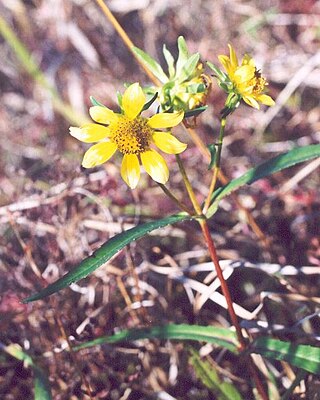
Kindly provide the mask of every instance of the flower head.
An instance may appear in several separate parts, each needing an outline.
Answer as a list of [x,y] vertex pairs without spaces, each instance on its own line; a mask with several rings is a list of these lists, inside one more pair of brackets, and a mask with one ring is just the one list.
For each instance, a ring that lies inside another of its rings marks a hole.
[[140,61],[143,64],[152,72],[159,82],[159,87],[148,87],[150,94],[157,94],[163,111],[179,111],[181,110],[185,112],[185,118],[191,115],[187,114],[197,115],[206,109],[207,98],[211,88],[211,78],[204,74],[204,68],[198,53],[190,54],[183,36],[179,36],[177,43],[178,45],[178,56],[176,60],[164,44],[163,54],[167,63],[168,73],[165,73],[159,63],[148,54],[134,46],[133,51]]
[[227,74],[226,86],[223,85],[231,95],[229,100],[233,99],[232,103],[235,104],[235,98],[238,97],[238,101],[242,98],[247,104],[255,108],[259,109],[259,103],[260,103],[270,106],[274,105],[273,99],[265,93],[265,88],[268,84],[265,78],[262,76],[260,71],[256,68],[254,60],[247,54],[243,57],[241,64],[239,64],[236,54],[232,46],[229,43],[230,56],[222,55],[218,56],[219,60],[223,66]]
[[175,113],[158,113],[149,118],[145,118],[140,116],[147,98],[138,83],[134,83],[127,88],[122,97],[122,113],[116,113],[104,106],[92,106],[89,111],[91,117],[96,123],[87,124],[80,127],[70,127],[70,134],[82,142],[91,143],[98,142],[88,149],[83,157],[82,166],[86,168],[94,167],[108,161],[117,150],[123,155],[121,170],[122,179],[133,189],[137,186],[140,176],[140,162],[154,181],[164,184],[168,181],[169,174],[168,167],[163,157],[151,147],[152,143],[167,154],[178,154],[184,151],[188,145],[181,142],[168,131],[160,131],[160,129],[173,127],[179,124],[184,116],[183,112]]
[[159,92],[159,100],[163,109],[167,109],[182,110],[187,113],[191,111],[202,107],[206,105],[208,95],[211,89],[211,78],[204,74],[204,68],[202,62],[198,61],[193,67],[188,78],[181,80],[179,76],[177,78],[170,80],[160,88],[156,88]]

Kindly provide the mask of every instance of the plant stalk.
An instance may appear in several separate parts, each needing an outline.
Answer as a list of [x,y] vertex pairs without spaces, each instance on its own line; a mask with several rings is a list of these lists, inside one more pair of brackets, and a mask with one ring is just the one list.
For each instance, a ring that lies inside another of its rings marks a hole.
[[187,192],[197,215],[202,215],[202,211],[200,206],[198,202],[186,172],[181,159],[179,155],[176,155],[176,159],[179,167],[180,172],[182,176]]
[[221,285],[222,292],[227,302],[228,310],[232,323],[235,328],[240,346],[241,351],[246,347],[246,343],[244,338],[242,334],[241,328],[233,306],[229,289],[223,275],[222,271],[216,251],[215,246],[213,241],[208,227],[207,220],[204,219],[199,221],[200,226],[209,251],[210,256],[215,267],[216,272]]
[[193,215],[193,211],[190,209],[175,196],[166,186],[160,183],[158,183],[158,185],[169,198],[182,210],[186,212],[190,215]]
[[[229,290],[226,282],[224,279],[217,255],[215,247],[210,234],[206,218],[199,220],[203,235],[208,246],[209,252],[217,273],[217,275],[220,281],[223,294],[225,296],[231,321],[235,328],[240,345],[240,350],[244,350],[246,347],[246,342],[243,336],[239,322],[234,310]],[[133,43],[117,21],[109,9],[102,0],[95,0],[120,36],[129,50],[151,80],[157,87],[161,84],[156,77],[151,73],[148,68],[143,65],[132,50],[134,46]],[[217,144],[217,153],[215,161],[213,176],[204,210],[207,210],[210,204],[211,196],[215,188],[220,170],[220,166],[221,152],[226,118],[224,117],[221,121],[219,140]],[[176,155],[177,162],[187,191],[195,211],[197,215],[201,216],[203,214],[187,175],[179,155]],[[251,358],[249,358],[249,367],[255,381],[258,392],[263,400],[268,400],[268,396],[266,394],[258,376]],[[169,197],[178,204],[181,203],[170,192]],[[162,189],[166,192],[167,188],[161,185]]]
[[216,152],[212,178],[209,190],[203,209],[203,214],[207,214],[206,213],[210,205],[211,197],[215,189],[218,177],[220,170],[221,156],[223,141],[224,134],[226,123],[226,116],[221,119],[220,127],[220,131],[218,141],[216,144],[217,148],[217,152]]
[[[247,348],[247,344],[242,332],[237,316],[234,310],[233,304],[228,286],[223,276],[216,250],[215,246],[210,233],[206,219],[202,219],[198,221],[202,230],[203,235],[207,245],[211,259],[215,267],[216,272],[221,285],[221,289],[227,303],[228,311],[232,323],[235,328],[240,347],[239,351],[243,351]],[[259,377],[252,359],[248,355],[248,365],[252,376],[259,394],[263,400],[268,400],[268,396],[266,393],[261,381]]]
[[[250,211],[242,204],[235,193],[231,193],[231,196],[235,202],[238,208],[245,213],[246,219],[252,230],[261,241],[266,249],[269,249],[270,245],[269,241],[256,222]],[[200,152],[207,161],[210,162],[210,155],[208,149],[202,140],[194,129],[187,127],[183,125],[187,131]],[[224,174],[222,170],[220,169],[218,174],[218,178],[223,185],[229,184],[228,178]]]

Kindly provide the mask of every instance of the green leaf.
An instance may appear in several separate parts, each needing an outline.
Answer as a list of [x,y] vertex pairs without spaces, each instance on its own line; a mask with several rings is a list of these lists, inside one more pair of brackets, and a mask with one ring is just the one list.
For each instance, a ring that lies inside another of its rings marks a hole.
[[90,100],[93,106],[96,106],[107,107],[101,103],[92,96],[90,96]]
[[286,153],[277,156],[249,170],[243,175],[238,178],[231,181],[226,185],[218,189],[213,193],[211,205],[206,215],[209,219],[216,211],[220,200],[235,190],[247,184],[251,184],[258,180],[266,177],[274,173],[308,160],[315,158],[320,156],[320,144],[315,144],[302,147],[297,147]]
[[168,68],[169,78],[171,79],[173,78],[175,74],[174,59],[171,53],[167,48],[165,44],[163,46],[163,52],[165,59],[167,63]]
[[206,91],[206,87],[204,83],[200,83],[198,84],[189,84],[186,88],[186,92],[192,94],[204,93]]
[[265,357],[277,360],[285,361],[299,368],[315,374],[320,374],[320,348],[307,345],[296,345],[292,343],[266,337],[261,337],[253,342],[249,350],[253,353],[260,354]]
[[52,400],[50,385],[47,377],[44,373],[42,369],[35,364],[32,359],[28,354],[24,352],[18,344],[12,344],[7,346],[1,346],[2,350],[3,350],[10,355],[18,360],[23,361],[25,366],[33,368],[34,374],[34,394],[35,392],[34,400]]
[[36,367],[34,367],[35,380],[34,385],[35,383],[34,393],[35,391],[35,396],[34,400],[52,400],[50,385],[49,381],[47,377],[40,368]]
[[162,82],[160,83],[164,83],[168,81],[168,78],[161,67],[156,60],[155,60],[149,55],[142,50],[136,47],[132,47],[132,50],[143,64]]
[[221,82],[223,82],[227,79],[227,75],[217,67],[213,64],[211,62],[207,61],[207,65],[213,70],[217,77]]
[[173,324],[169,324],[167,325],[159,326],[148,328],[124,330],[112,336],[103,336],[74,347],[73,350],[76,351],[86,348],[103,344],[133,341],[143,339],[166,339],[189,340],[212,343],[225,348],[236,354],[237,352],[238,343],[237,341],[236,334],[228,329],[219,327],[209,326],[202,326],[182,324],[181,325]]
[[210,154],[211,158],[210,163],[208,167],[208,170],[212,169],[215,163],[216,153],[216,145],[214,144],[210,144],[207,146],[210,152]]
[[201,56],[197,53],[190,56],[181,69],[181,71],[177,72],[177,74],[176,76],[178,80],[178,83],[181,83],[185,81],[193,74],[196,67],[199,61],[200,57]]
[[197,376],[200,381],[216,395],[217,400],[242,400],[242,397],[236,388],[232,384],[227,382],[223,382],[219,377],[217,372],[214,367],[209,361],[201,359],[198,353],[194,349],[190,349],[191,355],[189,360],[194,369]]
[[176,77],[178,77],[179,76],[182,69],[182,68],[190,56],[189,55],[189,54],[185,40],[183,36],[179,36],[178,39],[178,51],[179,49],[178,57],[176,65]]
[[141,112],[146,110],[150,108],[150,107],[154,102],[157,98],[158,96],[158,92],[156,92],[150,100],[146,103],[144,105]]
[[192,218],[187,213],[180,213],[162,219],[142,224],[116,235],[106,242],[89,257],[82,261],[77,267],[73,269],[61,278],[35,294],[23,300],[23,303],[27,303],[33,301],[41,299],[54,293],[87,276],[109,260],[115,254],[131,242],[140,238],[152,231],[156,229]]
[[202,106],[197,108],[196,108],[185,112],[185,113],[184,117],[187,118],[195,116],[197,116],[203,112],[209,107],[207,106]]

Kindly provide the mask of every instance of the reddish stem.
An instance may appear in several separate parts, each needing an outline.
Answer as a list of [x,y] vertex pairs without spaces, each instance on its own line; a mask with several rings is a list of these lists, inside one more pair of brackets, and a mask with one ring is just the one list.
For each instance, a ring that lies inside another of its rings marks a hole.
[[218,278],[220,281],[222,292],[226,300],[229,314],[233,325],[235,327],[239,343],[240,343],[240,350],[244,350],[246,346],[245,340],[242,334],[241,328],[237,317],[235,313],[228,286],[223,276],[222,270],[220,266],[219,261],[213,241],[211,235],[209,231],[208,225],[206,220],[200,220],[199,222],[206,242],[208,247],[209,253],[215,267]]
[[[226,300],[229,314],[233,325],[235,328],[238,340],[240,345],[239,348],[240,351],[244,351],[247,347],[247,345],[240,326],[236,313],[235,313],[229,289],[227,284],[223,276],[216,250],[215,246],[210,233],[207,222],[204,218],[199,221],[205,240],[207,244],[211,259],[215,267],[216,272],[221,285],[222,292]],[[262,400],[268,400],[268,396],[266,393],[261,381],[259,377],[252,359],[248,355],[248,364],[250,372],[253,378],[257,389],[260,395]]]

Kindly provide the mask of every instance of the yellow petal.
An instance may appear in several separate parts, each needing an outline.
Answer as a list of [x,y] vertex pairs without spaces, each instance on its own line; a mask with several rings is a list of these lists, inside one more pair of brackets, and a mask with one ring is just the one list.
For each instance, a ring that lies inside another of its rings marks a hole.
[[275,102],[270,96],[265,94],[260,94],[262,95],[257,96],[257,100],[261,102],[261,103],[266,105],[268,106],[272,106],[276,103]]
[[254,108],[259,109],[260,109],[259,103],[256,100],[253,96],[243,96],[243,100],[249,105]]
[[139,83],[134,83],[127,88],[123,95],[122,100],[122,107],[126,116],[131,120],[137,117],[140,113],[146,101],[146,98],[141,87],[140,87]]
[[255,81],[253,80],[249,80],[251,81],[247,81],[240,83],[239,81],[236,86],[237,90],[238,93],[244,97],[246,96],[250,96],[252,95],[255,84]]
[[166,162],[160,154],[153,150],[149,150],[140,154],[141,160],[144,168],[154,181],[164,184],[166,183],[169,177],[169,171]]
[[184,111],[179,111],[181,112],[169,113],[162,113],[156,114],[151,117],[148,122],[148,125],[152,128],[158,129],[163,128],[169,128],[173,127],[177,125],[183,120],[184,116]]
[[105,162],[109,159],[110,159],[117,149],[117,145],[115,143],[109,142],[102,142],[94,145],[88,149],[84,155],[83,161],[82,162],[82,166],[85,168],[91,168],[101,164]]
[[138,157],[134,154],[125,154],[122,161],[121,170],[121,175],[123,179],[131,189],[133,189],[137,186],[140,176],[140,167]]
[[234,49],[231,44],[228,44],[229,49],[230,53],[230,58],[231,66],[234,70],[238,65],[238,60]]
[[236,69],[234,76],[234,77],[237,83],[242,84],[240,83],[249,82],[253,77],[254,79],[255,69],[253,66],[248,65],[244,65]]
[[156,146],[161,150],[166,153],[171,154],[178,154],[182,152],[186,149],[187,145],[181,142],[174,136],[168,132],[155,132],[153,135],[153,140]]
[[231,66],[231,62],[228,56],[223,55],[219,55],[218,58],[221,64],[222,64],[226,71],[228,75],[232,75],[233,70]]
[[118,117],[116,113],[106,107],[98,106],[94,106],[90,107],[89,112],[90,115],[93,120],[99,123],[105,124],[109,124],[117,120]]
[[250,55],[246,54],[245,54],[242,61],[242,65],[247,65],[251,66],[255,68],[255,63],[253,59]]
[[83,125],[81,128],[75,127],[70,127],[69,130],[70,134],[77,139],[83,142],[90,143],[97,142],[107,137],[110,137],[110,133],[109,129],[100,125],[96,124],[85,124],[87,125]]

